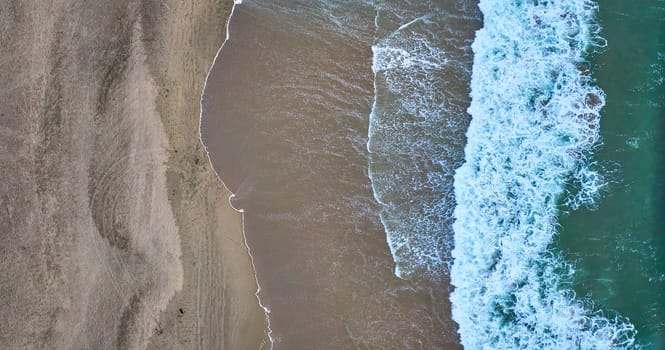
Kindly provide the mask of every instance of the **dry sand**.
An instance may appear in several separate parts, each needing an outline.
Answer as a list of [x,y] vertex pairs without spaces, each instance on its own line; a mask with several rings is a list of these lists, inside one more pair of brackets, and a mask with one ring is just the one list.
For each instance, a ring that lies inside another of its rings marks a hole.
[[77,0],[0,0],[0,311],[0,344],[7,349],[257,349],[265,339],[263,310],[259,308],[255,295],[256,286],[249,256],[243,244],[240,217],[227,203],[228,194],[213,174],[199,139],[199,98],[207,70],[224,36],[224,24],[233,0],[125,0],[103,1]]

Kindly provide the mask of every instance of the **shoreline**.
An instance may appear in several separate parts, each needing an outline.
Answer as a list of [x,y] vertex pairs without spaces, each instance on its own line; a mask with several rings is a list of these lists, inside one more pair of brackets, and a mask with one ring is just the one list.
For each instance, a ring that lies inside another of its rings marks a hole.
[[[249,256],[257,289],[255,294],[259,307],[263,310],[265,315],[266,331],[270,346],[269,349],[273,349],[276,339],[273,338],[270,320],[270,309],[262,303],[260,296],[261,287],[259,282],[253,255],[250,247],[248,243],[245,231],[244,214],[244,210],[235,208],[232,203],[232,199],[236,196],[229,188],[215,169],[211,159],[208,148],[203,140],[202,130],[203,126],[203,102],[206,91],[207,82],[220,54],[230,37],[230,23],[234,12],[237,5],[242,4],[242,0],[233,0],[234,2],[231,10],[226,20],[225,33],[225,38],[217,51],[207,72],[204,82],[201,95],[199,101],[200,108],[199,125],[199,141],[204,148],[209,165],[218,180],[229,194],[228,199],[228,205],[240,215],[241,219],[243,242]],[[266,343],[264,341],[259,348],[261,350]]]
[[[205,315],[205,324],[201,325],[203,334],[199,331],[197,348],[250,349],[261,348],[266,342],[266,335],[264,310],[258,307],[254,293],[257,288],[254,269],[244,241],[242,216],[225,199],[232,194],[220,180],[209,162],[197,162],[202,156],[207,157],[207,153],[200,139],[201,98],[204,94],[208,73],[214,65],[217,56],[229,37],[228,24],[238,0],[208,0],[209,4],[200,4],[196,13],[192,15],[192,36],[196,37],[197,29],[201,31],[198,36],[207,36],[208,44],[200,49],[194,57],[199,58],[200,64],[196,73],[200,78],[183,79],[190,84],[190,96],[182,99],[183,103],[191,104],[192,111],[198,116],[197,122],[186,125],[190,136],[183,140],[183,145],[191,151],[192,155],[182,154],[174,156],[191,165],[191,157],[195,158],[195,165],[204,164],[205,187],[212,191],[201,198],[206,204],[206,212],[210,217],[207,223],[208,235],[201,243],[206,247],[211,244],[219,249],[208,248],[205,253],[193,256],[192,263],[197,267],[196,274],[198,279],[202,275],[217,273],[219,280],[197,280],[197,294],[185,292],[182,295],[198,301],[200,314]],[[167,63],[169,70],[186,65],[186,60],[177,59]],[[168,347],[170,341],[162,342],[164,337],[152,338],[158,340],[152,348],[157,349]],[[183,215],[182,222],[188,222],[203,214],[192,210],[191,216]],[[189,209],[191,204],[186,200],[179,203],[182,211]],[[178,333],[189,330],[181,324],[176,324],[174,331]],[[179,162],[174,162],[174,177],[181,171]],[[164,37],[178,37],[178,28],[172,28],[173,32]],[[179,140],[183,135],[177,135],[179,130],[175,130],[172,137]],[[174,20],[180,16],[187,17],[186,13],[175,13]],[[167,87],[171,81],[167,75],[164,80]],[[207,284],[211,286],[202,290],[198,286]],[[174,308],[179,302],[175,297],[172,301]],[[168,95],[165,94],[162,102],[166,104]],[[218,301],[217,292],[223,295]],[[210,5],[216,5],[211,12]],[[202,16],[197,21],[196,15]],[[173,187],[178,187],[174,180]],[[160,63],[158,68],[166,64]],[[232,242],[231,246],[224,242]],[[202,300],[208,300],[208,305]]]

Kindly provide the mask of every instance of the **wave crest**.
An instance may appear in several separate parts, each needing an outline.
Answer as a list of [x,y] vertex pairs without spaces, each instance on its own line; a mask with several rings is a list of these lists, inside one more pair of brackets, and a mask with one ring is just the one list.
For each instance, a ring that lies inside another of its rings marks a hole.
[[[472,101],[468,111],[473,118],[467,132],[468,142],[465,149],[465,164],[457,170],[454,180],[456,205],[453,226],[455,241],[451,279],[455,289],[451,296],[454,318],[458,323],[462,344],[469,349],[620,349],[634,346],[635,327],[622,317],[607,317],[588,302],[578,299],[571,290],[565,288],[573,272],[573,268],[549,248],[556,233],[558,206],[561,202],[572,209],[593,204],[604,185],[603,177],[591,168],[588,158],[599,141],[600,111],[605,102],[605,95],[593,82],[585,68],[585,54],[595,46],[605,45],[593,20],[596,5],[586,0],[529,1],[481,0],[479,5],[484,17],[484,27],[476,33],[471,88]],[[572,186],[576,192],[567,195],[566,188]]]

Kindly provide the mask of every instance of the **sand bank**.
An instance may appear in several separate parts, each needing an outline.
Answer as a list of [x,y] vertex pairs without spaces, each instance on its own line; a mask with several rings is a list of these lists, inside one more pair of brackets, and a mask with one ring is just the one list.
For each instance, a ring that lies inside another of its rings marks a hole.
[[206,72],[224,36],[224,23],[233,1],[204,0],[193,3],[169,0],[95,2],[91,1],[0,1],[0,100],[0,180],[0,297],[0,341],[6,348],[129,349],[257,349],[264,339],[264,316],[254,296],[256,287],[249,258],[242,241],[240,216],[227,203],[227,193],[212,172],[199,139],[199,98]]

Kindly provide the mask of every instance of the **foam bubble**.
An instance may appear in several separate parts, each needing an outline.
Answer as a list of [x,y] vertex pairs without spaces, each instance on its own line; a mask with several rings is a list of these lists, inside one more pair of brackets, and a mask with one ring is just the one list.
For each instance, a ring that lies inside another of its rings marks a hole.
[[[549,248],[556,233],[557,204],[563,203],[572,209],[593,204],[604,185],[603,179],[590,165],[588,157],[599,140],[599,119],[605,96],[581,67],[586,53],[603,40],[598,36],[599,29],[593,22],[596,6],[586,0],[529,1],[481,0],[479,6],[484,15],[484,27],[476,33],[471,89],[472,102],[469,110],[472,120],[467,132],[468,142],[465,149],[465,164],[456,171],[454,184],[456,201],[454,230],[455,244],[451,277],[455,289],[451,296],[454,318],[458,323],[462,344],[468,349],[620,349],[634,347],[635,328],[625,318],[607,316],[566,288],[574,269]],[[572,193],[565,193],[571,183],[576,190]]]

